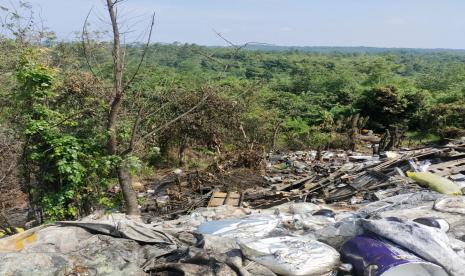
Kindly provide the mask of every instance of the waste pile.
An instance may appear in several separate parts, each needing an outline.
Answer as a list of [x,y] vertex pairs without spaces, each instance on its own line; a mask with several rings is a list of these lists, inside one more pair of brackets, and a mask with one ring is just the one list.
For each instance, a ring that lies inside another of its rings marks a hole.
[[[202,185],[197,186],[188,205],[166,215],[152,216],[148,220],[117,213],[112,214],[96,213],[79,221],[66,221],[40,226],[12,236],[0,239],[0,275],[347,275],[405,276],[410,275],[465,275],[465,198],[462,194],[465,178],[465,147],[461,144],[385,153],[381,156],[371,156],[345,152],[323,152],[321,161],[313,151],[270,154],[265,164],[264,180],[260,185],[239,190],[225,190],[210,188],[202,194]],[[165,209],[177,191],[181,197],[189,185],[189,176],[179,172],[170,176],[176,184],[165,184],[144,192]]]
[[461,189],[465,187],[465,169],[465,146],[461,144],[456,145],[453,144],[439,148],[426,148],[415,150],[406,150],[394,152],[387,152],[380,156],[362,155],[358,153],[336,152],[323,152],[321,160],[316,159],[316,151],[300,151],[289,154],[271,154],[267,166],[265,178],[270,184],[271,189],[264,187],[246,192],[245,200],[250,199],[254,201],[250,204],[255,207],[266,207],[291,200],[299,200],[315,202],[336,203],[348,205],[366,203],[399,194],[420,191],[426,189],[430,189],[447,194],[462,194]]

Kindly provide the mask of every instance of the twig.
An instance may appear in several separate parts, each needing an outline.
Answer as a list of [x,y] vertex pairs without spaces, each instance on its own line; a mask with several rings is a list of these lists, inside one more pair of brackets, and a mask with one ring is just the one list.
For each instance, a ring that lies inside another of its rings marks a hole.
[[209,98],[210,94],[206,93],[208,94],[202,98],[197,104],[185,112],[173,119],[161,126],[151,131],[142,137],[141,140],[144,140],[153,135],[159,131],[165,128],[181,119],[192,112],[199,107]]
[[153,31],[153,29],[155,21],[155,11],[152,15],[152,16],[149,33],[147,41],[142,54],[141,58],[139,62],[136,70],[132,77],[129,80],[124,86],[123,90],[127,88],[133,81],[138,74],[140,70],[142,64],[144,60],[149,47]]
[[87,42],[89,45],[89,41],[86,28],[88,20],[92,11],[92,8],[91,8],[88,13],[84,22],[82,30],[81,38],[82,42],[83,52],[86,62],[86,63],[89,68],[89,69],[94,76],[94,77],[98,79],[98,77],[93,68],[90,62],[90,61],[87,50],[86,42],[86,38],[87,38]]

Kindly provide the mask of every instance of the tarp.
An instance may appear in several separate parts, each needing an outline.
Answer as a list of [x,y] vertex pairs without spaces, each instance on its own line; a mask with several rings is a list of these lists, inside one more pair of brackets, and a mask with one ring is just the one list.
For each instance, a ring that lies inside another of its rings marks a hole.
[[149,224],[140,223],[122,216],[109,215],[104,219],[96,221],[62,221],[57,223],[61,225],[68,225],[81,227],[89,230],[108,235],[125,238],[145,243],[158,243],[175,244],[174,239],[168,234],[155,229],[155,227]]

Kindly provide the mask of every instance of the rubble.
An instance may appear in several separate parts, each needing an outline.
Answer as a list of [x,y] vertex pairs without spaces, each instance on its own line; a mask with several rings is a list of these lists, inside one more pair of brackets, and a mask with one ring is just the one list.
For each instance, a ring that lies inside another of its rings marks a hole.
[[[259,185],[247,182],[233,186],[231,166],[238,162],[228,163],[229,169],[217,172],[178,172],[168,174],[162,181],[144,188],[143,193],[147,203],[143,206],[145,222],[122,214],[93,215],[79,221],[59,222],[30,229],[18,234],[0,239],[0,275],[276,275],[377,275],[381,276],[434,275],[465,275],[465,197],[456,189],[452,194],[444,190],[442,179],[447,179],[447,185],[462,181],[465,170],[465,148],[462,144],[449,146],[392,152],[384,156],[373,156],[341,151],[322,151],[322,160],[318,160],[314,151],[305,151],[270,154],[262,169],[262,174],[248,179]],[[408,177],[412,172],[433,174],[441,179],[433,190],[429,184]],[[252,165],[242,155],[241,164]],[[239,169],[247,175],[252,171]]]

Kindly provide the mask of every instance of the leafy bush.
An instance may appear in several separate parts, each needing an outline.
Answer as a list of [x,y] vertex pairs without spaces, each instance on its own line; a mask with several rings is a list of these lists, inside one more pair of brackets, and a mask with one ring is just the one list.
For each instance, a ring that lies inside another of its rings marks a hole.
[[[29,187],[37,203],[41,206],[47,220],[71,219],[86,214],[91,204],[99,195],[96,185],[100,184],[103,189],[106,183],[104,179],[105,172],[109,172],[117,160],[102,157],[92,144],[74,135],[69,129],[78,125],[66,112],[61,110],[54,104],[58,95],[53,89],[53,83],[55,79],[55,71],[42,63],[40,53],[35,50],[26,50],[21,57],[17,72],[19,97],[23,103],[24,134],[26,138],[25,169],[26,179],[30,179]],[[96,179],[100,180],[96,184],[88,181]],[[31,183],[33,178],[36,183]]]

